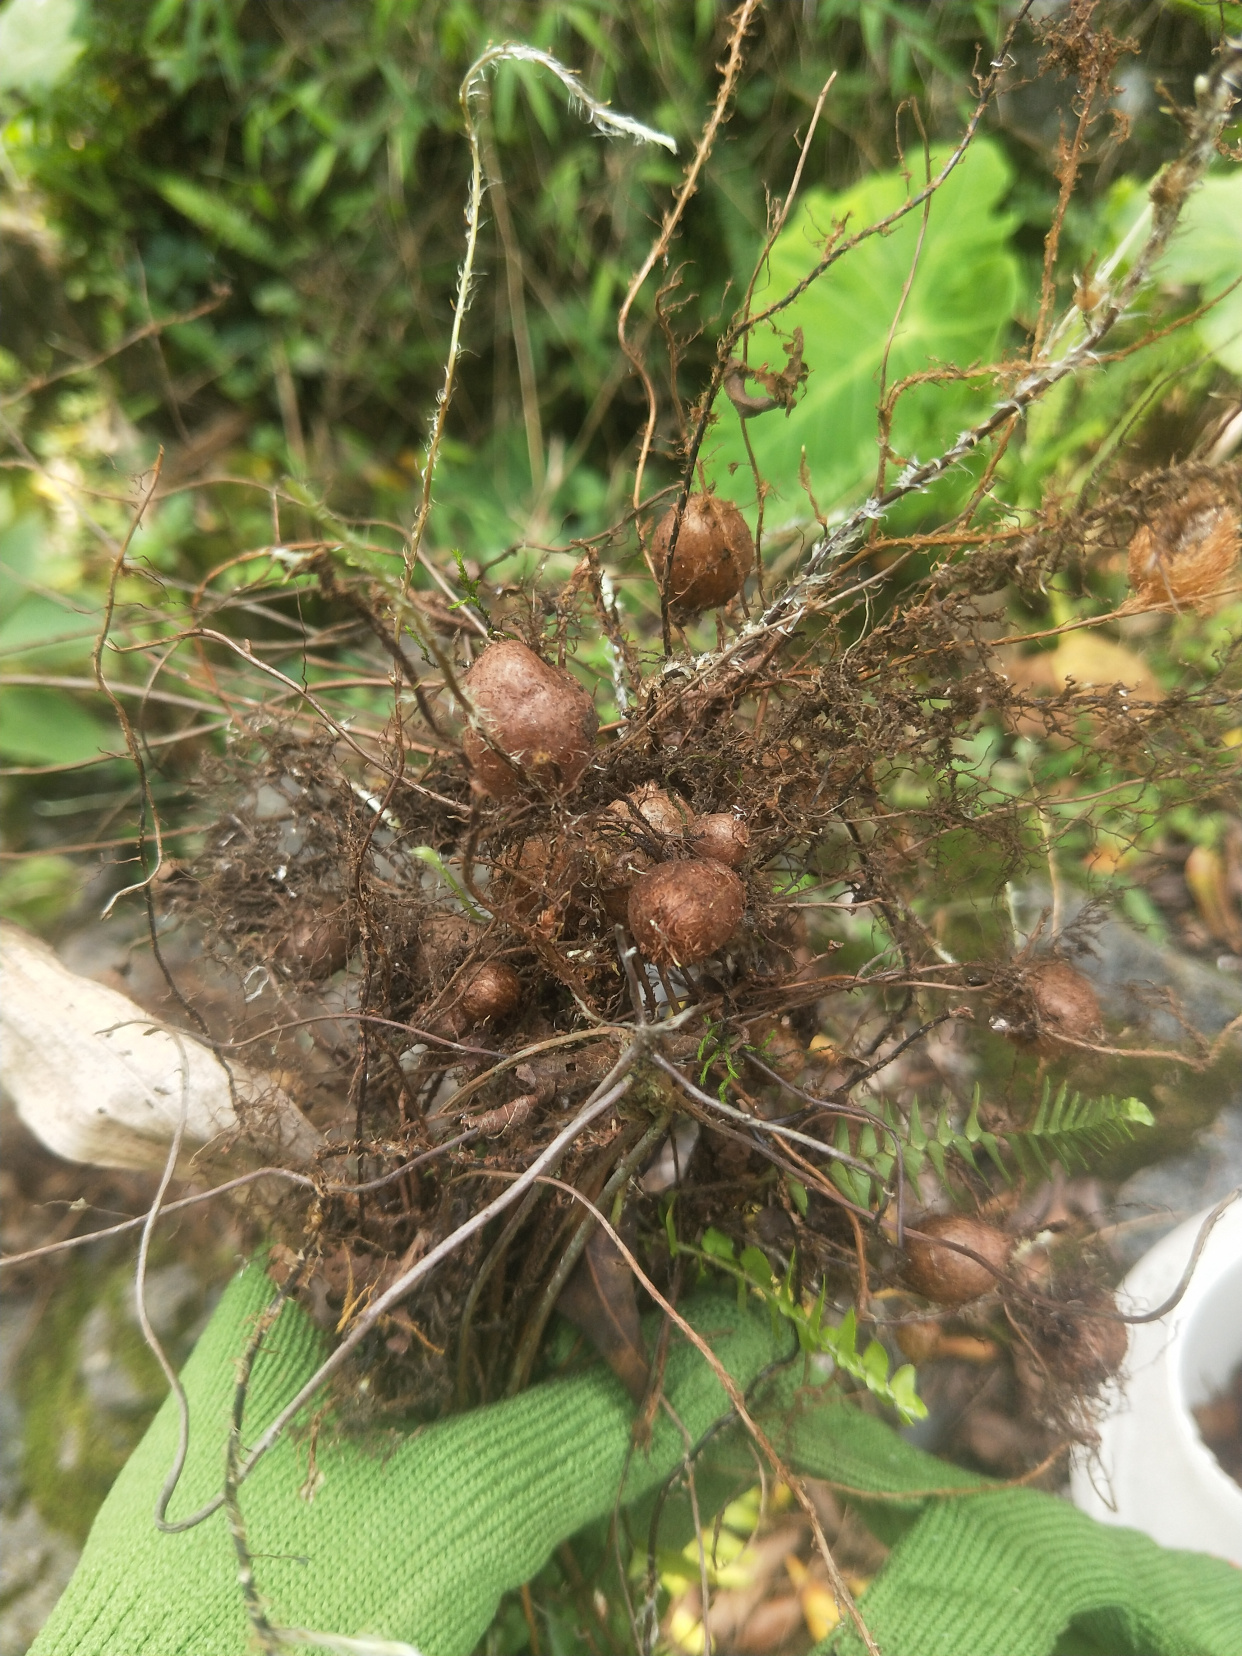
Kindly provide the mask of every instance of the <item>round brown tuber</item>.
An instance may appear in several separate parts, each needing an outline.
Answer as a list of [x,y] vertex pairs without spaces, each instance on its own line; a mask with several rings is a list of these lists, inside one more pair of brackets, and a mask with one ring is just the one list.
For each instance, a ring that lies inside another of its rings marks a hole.
[[1044,1304],[1036,1308],[1027,1325],[1028,1356],[1016,1363],[1019,1378],[1037,1394],[1048,1380],[1082,1394],[1093,1392],[1122,1367],[1129,1349],[1128,1325],[1110,1315],[1100,1316],[1092,1313],[1115,1313],[1117,1308],[1112,1294],[1098,1286],[1067,1297],[1062,1293],[1062,1302],[1054,1311]]
[[[755,562],[754,542],[744,518],[736,506],[710,492],[689,495],[673,555],[669,587],[670,603],[675,610],[688,615],[724,605],[740,591]],[[653,538],[652,556],[658,578],[663,578],[677,513],[676,505],[663,516]]]
[[1222,589],[1229,585],[1237,566],[1240,544],[1238,514],[1221,497],[1209,481],[1193,483],[1182,498],[1165,505],[1135,532],[1128,549],[1128,575],[1136,597],[1145,605],[1194,605],[1207,610],[1226,599]]
[[[960,1215],[938,1215],[922,1220],[916,1228],[934,1241],[908,1239],[905,1278],[916,1291],[938,1304],[961,1305],[998,1287],[997,1272],[1004,1272],[1014,1245],[1013,1238],[979,1219]],[[995,1267],[993,1271],[967,1255],[940,1243],[951,1243],[970,1250]]]
[[938,1323],[932,1319],[898,1323],[893,1331],[897,1344],[904,1356],[917,1366],[932,1361],[940,1355],[942,1338],[942,1333]]
[[632,833],[641,833],[642,829],[634,813],[658,835],[668,837],[685,834],[694,821],[693,814],[684,802],[672,796],[654,783],[646,783],[631,792],[625,799],[613,801],[607,811]]
[[646,783],[608,806],[606,822],[591,838],[597,873],[597,888],[603,908],[610,919],[621,924],[627,920],[629,894],[636,877],[650,869],[656,859],[650,854],[651,841],[673,838],[681,839],[695,821],[689,807],[653,783]]
[[586,899],[581,884],[581,858],[563,836],[550,839],[541,834],[530,834],[516,847],[507,847],[493,867],[491,890],[498,901],[511,904],[515,913],[523,919],[551,906],[567,920]]
[[1022,985],[1033,1009],[1038,1039],[1044,1044],[1055,1044],[1065,1040],[1091,1042],[1099,1041],[1103,1033],[1101,1009],[1093,987],[1082,973],[1061,960],[1046,960],[1030,968],[1023,976]]
[[719,863],[701,860],[665,863],[640,876],[629,893],[628,912],[629,927],[642,954],[656,964],[686,965],[701,961],[715,953],[733,936],[745,909],[745,887],[737,875]]
[[722,863],[736,870],[743,865],[749,850],[749,831],[744,821],[729,812],[703,814],[696,819],[688,835],[690,845],[698,857]]
[[556,791],[572,790],[590,762],[598,721],[591,698],[569,673],[547,663],[520,641],[505,640],[489,645],[462,680],[486,738],[472,726],[463,733],[463,750],[481,790],[497,799],[513,798],[528,784]]
[[748,1059],[754,1056],[769,1070],[788,1080],[795,1080],[807,1068],[808,1058],[805,1048],[794,1032],[789,1017],[769,1016],[757,1019],[745,1027],[744,1049]]
[[331,975],[345,966],[350,952],[350,932],[343,915],[318,913],[300,917],[280,941],[274,953],[275,963],[295,976],[308,979],[320,979]]
[[487,1020],[498,1021],[515,1012],[522,1002],[523,990],[521,979],[514,969],[502,962],[485,962],[468,974],[459,991],[453,1012],[466,1026],[474,1026]]

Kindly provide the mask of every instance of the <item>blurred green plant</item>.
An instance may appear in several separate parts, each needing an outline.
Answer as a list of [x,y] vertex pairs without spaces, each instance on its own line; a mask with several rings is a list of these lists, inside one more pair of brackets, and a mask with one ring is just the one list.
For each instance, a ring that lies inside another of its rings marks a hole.
[[[160,352],[135,352],[117,367],[126,400],[172,435],[223,402],[245,406],[255,440],[278,443],[285,463],[338,487],[349,479],[344,431],[356,430],[379,465],[391,465],[419,435],[444,353],[467,169],[456,99],[461,71],[488,39],[515,35],[583,68],[597,94],[692,143],[710,99],[727,7],[709,0],[673,10],[649,0],[530,6],[386,0],[349,8],[258,7],[243,0],[172,0],[84,4],[72,82],[27,79],[4,136],[11,164],[47,218],[76,331],[107,348],[133,326],[194,307],[216,283],[229,291],[217,311],[164,332]],[[538,376],[541,428],[576,434],[587,416],[599,432],[593,453],[616,458],[628,440],[631,415],[617,400],[611,321],[680,163],[664,155],[608,150],[579,128],[527,64],[501,67],[492,94],[493,165],[505,178],[486,255],[492,273],[513,262],[521,274],[514,313],[498,280],[492,333],[481,314],[471,344],[479,359],[456,429],[475,448],[512,423],[521,398],[511,342],[520,335]],[[900,98],[967,74],[976,40],[993,32],[997,5],[956,0],[945,6],[827,0],[762,16],[727,147],[717,153],[694,209],[690,340],[719,307],[762,234],[764,174],[772,156],[783,168],[791,139],[832,66],[840,69],[834,101],[841,127],[881,132]],[[815,169],[856,165],[852,148],[823,139]],[[31,338],[22,357],[34,369],[52,360]]]
[[83,883],[83,871],[80,865],[62,855],[43,853],[0,867],[0,914],[37,932],[47,929],[78,899]]
[[665,1228],[672,1257],[687,1256],[735,1281],[741,1306],[748,1294],[755,1294],[770,1310],[774,1332],[782,1320],[795,1332],[799,1348],[805,1355],[830,1357],[834,1365],[896,1411],[906,1424],[926,1417],[927,1409],[915,1390],[917,1377],[913,1365],[903,1364],[891,1373],[888,1350],[875,1338],[859,1351],[857,1319],[852,1306],[836,1325],[826,1319],[827,1281],[816,1299],[807,1302],[796,1292],[796,1261],[791,1257],[783,1278],[774,1272],[765,1252],[750,1244],[738,1253],[734,1242],[720,1231],[709,1226],[698,1247],[678,1240],[673,1221],[673,1203],[665,1208]]
[[1099,1153],[1132,1136],[1136,1128],[1155,1126],[1155,1118],[1141,1099],[1106,1096],[1085,1098],[1062,1082],[1054,1093],[1050,1078],[1045,1076],[1037,1111],[1025,1126],[1008,1127],[998,1134],[983,1128],[979,1118],[983,1090],[975,1086],[970,1109],[960,1126],[955,1125],[953,1106],[944,1103],[937,1111],[929,1129],[917,1096],[911,1100],[906,1121],[902,1121],[890,1099],[882,1100],[881,1115],[887,1133],[865,1122],[852,1146],[847,1122],[839,1120],[835,1148],[871,1165],[874,1175],[839,1161],[833,1164],[831,1178],[852,1202],[868,1205],[888,1183],[897,1161],[891,1145],[898,1144],[905,1176],[917,1190],[924,1170],[932,1170],[940,1184],[952,1193],[954,1180],[949,1157],[978,1176],[982,1171],[977,1154],[982,1151],[1007,1183],[1013,1183],[1015,1174],[1026,1179],[1051,1176],[1052,1163],[1086,1167],[1088,1153]]

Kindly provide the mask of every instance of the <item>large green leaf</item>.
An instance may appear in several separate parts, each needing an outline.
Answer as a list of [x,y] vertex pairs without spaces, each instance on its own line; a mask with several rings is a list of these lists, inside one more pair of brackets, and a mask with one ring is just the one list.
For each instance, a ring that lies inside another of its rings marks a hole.
[[0,757],[21,764],[72,764],[96,758],[100,753],[115,752],[120,745],[120,734],[95,718],[68,694],[52,688],[6,685],[0,693]]
[[[89,660],[98,624],[94,606],[86,597],[53,596],[37,589],[47,536],[45,521],[39,512],[24,513],[0,533],[0,665],[9,672],[36,665],[43,671],[74,666],[83,671]],[[37,655],[37,663],[26,659]]]
[[[1201,301],[1221,298],[1195,324],[1195,333],[1222,365],[1242,377],[1242,286],[1232,287],[1242,281],[1242,168],[1208,177],[1186,202],[1170,245],[1153,270],[1157,282],[1197,288]],[[1123,266],[1141,245],[1150,231],[1151,213],[1147,186],[1133,178],[1123,178],[1111,190],[1103,218],[1114,245],[1124,247]]]
[[[800,326],[810,375],[804,395],[788,418],[775,410],[749,420],[749,434],[762,475],[777,491],[768,508],[769,523],[810,514],[799,480],[800,454],[805,447],[812,488],[824,512],[865,497],[878,468],[876,403],[886,342],[918,250],[923,212],[915,209],[886,236],[875,236],[844,257],[778,317],[784,335]],[[915,275],[889,353],[887,384],[946,363],[964,367],[993,358],[1015,306],[1019,282],[1018,263],[1008,244],[1015,219],[996,210],[1011,181],[1008,165],[996,145],[978,140],[933,199]],[[809,191],[772,250],[769,274],[757,291],[755,309],[771,304],[811,270],[832,223],[848,215],[850,233],[896,209],[907,196],[907,180],[895,171],[871,177],[840,195]],[[894,422],[893,445],[904,457],[928,458],[991,405],[988,383],[922,385],[902,396]],[[754,500],[753,482],[737,417],[725,403],[712,440],[711,474],[721,492],[744,504]],[[749,360],[780,369],[785,360],[774,330],[766,325],[753,338]],[[933,152],[933,167],[943,163],[944,152]]]
[[13,90],[28,96],[37,96],[48,91],[67,75],[84,49],[85,42],[77,35],[78,7],[76,0],[9,0],[8,4],[0,9],[0,90]]
[[43,520],[38,512],[28,512],[18,517],[0,532],[0,617],[8,615],[23,599],[33,578],[43,534]]
[[1242,282],[1242,169],[1235,169],[1230,175],[1209,177],[1186,204],[1177,234],[1157,270],[1162,279],[1197,285],[1204,300],[1224,295],[1196,324],[1197,330],[1218,360],[1235,375],[1242,376],[1242,284],[1225,295],[1228,286]]

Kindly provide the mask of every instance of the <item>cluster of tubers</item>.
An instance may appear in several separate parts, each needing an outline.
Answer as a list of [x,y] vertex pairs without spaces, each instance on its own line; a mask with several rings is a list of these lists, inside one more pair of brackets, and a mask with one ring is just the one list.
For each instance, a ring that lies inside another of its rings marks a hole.
[[[543,659],[534,621],[530,640],[493,636],[464,673],[444,672],[462,713],[460,755],[439,753],[434,809],[353,820],[345,793],[341,845],[364,844],[379,876],[357,907],[328,879],[268,934],[267,958],[294,987],[338,973],[361,944],[363,999],[417,1039],[397,1054],[373,1039],[374,1093],[346,1124],[371,1156],[387,1155],[383,1109],[400,1086],[402,1129],[434,1141],[452,1122],[468,1122],[497,1164],[520,1165],[553,1127],[549,1106],[567,1107],[606,1076],[619,1048],[612,1039],[584,1043],[566,989],[589,1015],[593,998],[623,1009],[627,988],[650,1006],[702,997],[729,1044],[699,1067],[722,1069],[757,1120],[704,1124],[683,1150],[675,1130],[667,1141],[688,1227],[751,1227],[788,1262],[794,1255],[829,1275],[815,1251],[829,1233],[809,1205],[831,1195],[821,1179],[800,1210],[770,1199],[789,1188],[767,1172],[765,1132],[781,1083],[832,1121],[835,1098],[853,1083],[825,1036],[815,1094],[802,1091],[817,1045],[807,1046],[820,984],[785,939],[805,919],[764,895],[763,866],[785,855],[794,829],[814,844],[841,741],[868,753],[863,724],[821,737],[788,723],[736,757],[667,723],[645,748],[637,719],[605,746],[591,694],[567,666]],[[1003,1316],[1039,1371],[1086,1389],[1118,1366],[1126,1336],[1088,1272],[1067,1295],[1051,1251],[976,1215],[934,1213],[906,1229],[904,1262],[884,1266],[927,1304],[897,1335],[911,1355],[995,1361],[1006,1336],[976,1337],[988,1317]],[[500,1232],[494,1254],[462,1256],[461,1277],[436,1311],[449,1326],[465,1306],[455,1382],[458,1401],[523,1381],[552,1305],[589,1335],[639,1399],[648,1381],[631,1278],[602,1240],[557,1263],[567,1227],[551,1207],[520,1230]],[[755,545],[740,511],[707,490],[666,511],[649,545],[667,616],[681,620],[733,602],[756,565]],[[1025,951],[982,978],[997,1032],[1040,1059],[1067,1060],[1103,1038],[1101,1006],[1089,981],[1057,954]],[[1193,599],[1236,553],[1236,518],[1203,502],[1136,535],[1130,553],[1136,591]],[[575,1150],[562,1176],[597,1195],[617,1169],[650,1199],[667,1185],[640,1183],[665,1163],[661,1139],[678,1098],[665,1082]],[[449,1165],[428,1175],[423,1209],[367,1209],[357,1235],[399,1258],[426,1207],[460,1185]],[[430,900],[423,866],[404,882],[396,850],[405,836],[423,861],[452,860],[452,891]],[[625,927],[644,965],[637,975],[614,954],[615,927]],[[861,891],[863,880],[844,841],[842,860],[823,874]],[[694,1053],[698,1031],[669,1028],[669,1054]],[[650,706],[682,711],[655,680]],[[1032,1257],[1051,1260],[1046,1284],[1031,1277]],[[387,1348],[405,1359],[410,1341],[398,1331]],[[505,1316],[512,1351],[491,1336]],[[755,907],[744,936],[749,874]],[[980,1192],[955,1188],[939,1168],[956,1201]],[[435,1365],[433,1390],[451,1382]],[[658,1105],[664,1125],[642,1118]],[[738,801],[736,810],[694,808]]]
[[[587,877],[608,920],[627,923],[643,954],[655,964],[684,966],[706,960],[730,940],[745,911],[745,886],[738,873],[749,851],[749,835],[744,821],[725,811],[696,815],[687,804],[651,782],[610,803],[603,822],[584,833],[584,857],[591,870]],[[470,701],[471,721],[462,743],[479,792],[502,802],[542,793],[564,797],[580,782],[590,762],[597,723],[591,700],[570,673],[542,661],[528,646],[512,639],[491,643],[466,674],[462,685]],[[540,907],[566,870],[566,856],[545,837],[532,834],[501,867],[503,885],[522,914]]]
[[[490,644],[463,678],[471,724],[463,736],[463,751],[480,791],[496,799],[512,799],[533,785],[550,792],[568,792],[578,783],[590,762],[598,721],[591,699],[569,672],[548,664],[520,640],[503,640]],[[670,603],[684,617],[725,604],[740,592],[755,563],[755,544],[739,509],[710,491],[689,496],[678,527],[678,508],[670,508],[655,530],[653,553],[657,572],[667,567]]]
[[[746,859],[750,842],[744,822],[727,812],[696,816],[687,805],[652,783],[609,805],[609,821],[589,835],[587,850],[599,903],[609,921],[628,924],[642,952],[656,965],[688,965],[707,959],[729,941],[745,910],[745,887],[737,871]],[[466,674],[462,684],[469,722],[461,744],[478,793],[498,801],[569,794],[582,779],[591,761],[598,722],[590,697],[569,672],[545,662],[525,644],[512,639],[490,643]],[[653,547],[656,570],[666,570],[671,606],[684,616],[726,603],[739,593],[755,562],[754,542],[738,508],[709,491],[689,496],[683,513],[672,507],[657,527]],[[530,913],[540,907],[562,859],[544,837],[532,835],[504,870],[505,881],[520,910]]]
[[[1128,1335],[1125,1322],[1117,1318],[1114,1296],[1087,1277],[1076,1284],[1072,1267],[1067,1282],[1057,1295],[1047,1253],[1038,1249],[1028,1257],[1015,1256],[1016,1238],[979,1218],[954,1213],[923,1217],[908,1240],[904,1277],[908,1285],[928,1300],[951,1311],[998,1291],[1005,1299],[1010,1322],[1020,1332],[1015,1359],[1016,1373],[1039,1396],[1050,1380],[1077,1393],[1093,1391],[1121,1367],[1128,1352]],[[944,1337],[937,1322],[904,1324],[898,1341],[912,1360],[921,1361],[958,1351],[969,1357],[970,1338]],[[1041,1296],[1030,1304],[1008,1297],[1014,1285],[1011,1273],[1019,1260],[1016,1276]]]

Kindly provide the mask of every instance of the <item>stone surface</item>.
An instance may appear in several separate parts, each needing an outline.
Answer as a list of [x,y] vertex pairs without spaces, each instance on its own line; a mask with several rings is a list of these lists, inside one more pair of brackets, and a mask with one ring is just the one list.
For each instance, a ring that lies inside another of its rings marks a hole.
[[[1186,1026],[1211,1040],[1242,1013],[1242,979],[1226,966],[1207,964],[1158,943],[1112,914],[1082,927],[1080,945],[1070,957],[1093,981],[1109,1021],[1140,1030],[1154,1044],[1185,1044]],[[1113,1205],[1116,1223],[1110,1245],[1125,1270],[1182,1220],[1212,1205],[1242,1183],[1242,1042],[1223,1061],[1225,1102],[1214,1120],[1199,1128],[1191,1147],[1141,1169],[1117,1187]],[[1032,923],[1049,899],[1041,892],[1028,893],[1019,912]],[[1077,898],[1066,915],[1070,926],[1082,918],[1085,905]],[[1187,1071],[1181,1086],[1193,1088],[1199,1083],[1195,1072]]]
[[49,1528],[29,1501],[12,1513],[0,1512],[0,1656],[23,1656],[63,1590],[77,1562],[79,1551],[64,1537]]
[[[1106,909],[1094,915],[1082,894],[1072,893],[1065,902],[1063,931],[1068,958],[1093,981],[1108,1021],[1143,1030],[1153,1042],[1173,1044],[1185,1040],[1186,1024],[1210,1040],[1242,1012],[1242,979],[1236,973],[1202,962],[1154,940]],[[1016,894],[1015,915],[1028,936],[1051,907],[1051,896],[1045,887],[1029,887]]]
[[1169,1159],[1140,1170],[1117,1189],[1114,1205],[1118,1225],[1111,1239],[1112,1250],[1126,1270],[1179,1222],[1212,1205],[1242,1184],[1242,1105],[1222,1111],[1215,1121],[1200,1132],[1196,1146],[1185,1155]]

